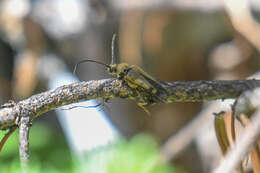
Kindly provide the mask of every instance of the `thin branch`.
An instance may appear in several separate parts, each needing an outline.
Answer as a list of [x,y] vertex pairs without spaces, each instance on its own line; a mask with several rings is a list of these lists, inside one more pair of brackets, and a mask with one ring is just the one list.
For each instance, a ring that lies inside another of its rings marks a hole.
[[29,139],[30,121],[30,117],[28,116],[25,116],[21,117],[19,129],[19,151],[21,166],[24,172],[27,172],[29,160]]
[[[27,115],[30,117],[30,121],[44,113],[65,105],[91,99],[102,98],[108,99],[111,98],[121,98],[133,100],[144,105],[148,105],[164,103],[181,102],[199,102],[209,100],[231,98],[235,98],[245,91],[260,86],[260,80],[245,80],[223,81],[201,81],[179,82],[161,82],[161,85],[158,89],[158,96],[150,92],[152,91],[142,88],[132,88],[126,85],[122,80],[114,79],[104,79],[102,80],[98,80],[85,82],[73,83],[68,85],[64,85],[54,90],[48,91],[32,96],[29,98],[7,107],[0,108],[0,130],[3,129],[9,128],[18,124],[20,119],[23,115]],[[163,87],[166,91],[160,91]]]
[[224,80],[214,80],[212,81],[201,81],[179,82],[170,82],[168,83],[164,86],[168,92],[169,93],[167,97],[168,102],[197,102],[229,98],[236,98],[243,92],[260,86],[260,80],[230,80],[232,81]]
[[0,129],[5,129],[13,126],[20,123],[19,117],[22,117],[22,113],[23,114],[29,115],[31,121],[32,120],[44,113],[55,109],[62,106],[86,100],[97,98],[104,98],[123,97],[132,96],[134,99],[134,93],[126,89],[119,80],[113,79],[107,79],[105,80],[93,81],[74,83],[67,85],[62,86],[57,88],[58,89],[48,91],[32,96],[27,99],[18,102],[11,107],[5,107],[2,109],[0,109]]

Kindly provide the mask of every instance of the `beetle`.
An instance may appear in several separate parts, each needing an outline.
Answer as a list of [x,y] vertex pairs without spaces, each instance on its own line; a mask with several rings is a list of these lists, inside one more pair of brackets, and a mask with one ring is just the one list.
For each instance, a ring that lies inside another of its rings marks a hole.
[[75,74],[77,69],[78,65],[83,63],[86,62],[93,62],[105,66],[108,73],[120,80],[121,80],[131,88],[136,90],[139,92],[147,92],[149,97],[146,102],[141,102],[137,103],[146,113],[150,114],[148,110],[144,107],[147,105],[152,103],[156,100],[164,103],[168,101],[165,100],[158,96],[161,94],[167,95],[167,90],[163,87],[161,82],[150,75],[143,70],[139,67],[135,65],[130,65],[126,63],[120,63],[118,64],[114,63],[114,44],[116,35],[114,33],[112,40],[112,57],[111,64],[108,64],[94,60],[89,59],[85,59],[80,61],[75,65],[73,73]]

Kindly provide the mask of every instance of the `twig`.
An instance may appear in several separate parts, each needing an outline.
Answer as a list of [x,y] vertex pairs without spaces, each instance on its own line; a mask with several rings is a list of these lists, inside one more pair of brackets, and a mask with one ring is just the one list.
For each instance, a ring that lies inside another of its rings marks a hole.
[[259,138],[260,134],[260,110],[258,110],[253,116],[251,120],[253,120],[252,121],[251,125],[246,128],[245,131],[237,141],[235,144],[224,159],[222,161],[219,167],[212,172],[215,173],[231,173],[240,163],[249,151],[251,148]]
[[169,93],[167,97],[169,103],[174,102],[198,102],[212,100],[230,98],[236,98],[243,92],[260,86],[260,80],[233,80],[229,81],[227,80],[214,80],[212,81],[201,81],[179,82],[170,82],[168,83],[164,86],[168,92]]
[[29,137],[30,121],[30,117],[28,116],[25,116],[21,117],[19,129],[19,151],[21,166],[24,172],[27,172],[29,160]]
[[30,121],[44,113],[65,105],[91,99],[102,98],[123,98],[149,104],[158,104],[163,103],[159,100],[166,100],[166,103],[179,102],[199,102],[209,100],[231,98],[235,98],[245,91],[260,86],[260,80],[245,80],[223,81],[201,81],[179,82],[162,82],[162,87],[166,89],[167,95],[163,92],[155,98],[152,98],[150,94],[152,92],[144,89],[140,91],[129,87],[121,82],[123,81],[116,79],[106,79],[102,80],[75,83],[62,86],[54,90],[45,92],[32,96],[29,98],[21,101],[10,107],[6,107],[0,110],[0,130],[12,127],[19,123],[17,120],[23,115],[27,115],[30,117]]
[[107,80],[92,81],[76,83],[71,84],[62,86],[54,90],[48,91],[35,95],[34,95],[27,99],[21,101],[11,107],[7,107],[0,110],[0,129],[5,129],[13,126],[19,123],[19,117],[22,117],[23,114],[29,115],[30,121],[44,113],[62,106],[86,100],[97,98],[103,98],[124,97],[131,96],[134,98],[135,94],[130,91],[126,87],[122,85],[120,81],[115,79],[105,79]]

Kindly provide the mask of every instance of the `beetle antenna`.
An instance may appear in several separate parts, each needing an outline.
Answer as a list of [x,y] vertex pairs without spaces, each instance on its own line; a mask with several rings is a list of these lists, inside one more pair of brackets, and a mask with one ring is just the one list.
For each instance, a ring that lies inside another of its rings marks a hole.
[[77,63],[74,67],[73,73],[75,76],[76,72],[78,65],[79,65],[86,62],[92,62],[103,65],[104,66],[110,69],[111,67],[107,64],[97,61],[89,59],[84,59],[86,60],[82,60]]
[[111,47],[111,54],[112,58],[111,56],[112,60],[111,58],[111,64],[114,64],[115,63],[115,59],[114,55],[115,51],[114,51],[116,36],[116,34],[113,34],[112,38]]

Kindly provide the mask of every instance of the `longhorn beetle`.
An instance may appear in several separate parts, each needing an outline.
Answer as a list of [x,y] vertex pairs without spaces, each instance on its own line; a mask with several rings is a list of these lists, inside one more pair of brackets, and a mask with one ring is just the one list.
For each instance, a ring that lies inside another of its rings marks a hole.
[[77,68],[79,64],[86,62],[93,62],[105,66],[109,74],[116,77],[120,80],[127,84],[130,88],[135,89],[140,92],[148,92],[149,98],[149,102],[139,102],[138,104],[146,113],[150,114],[148,110],[145,107],[146,105],[151,104],[154,100],[155,99],[164,103],[166,100],[159,97],[159,94],[163,94],[167,95],[167,92],[160,82],[148,74],[139,67],[134,65],[130,65],[126,63],[115,64],[114,59],[114,46],[116,35],[114,34],[112,38],[112,47],[111,45],[112,53],[112,57],[111,64],[107,64],[97,61],[89,59],[86,59],[78,62],[75,66],[73,73],[75,74]]

